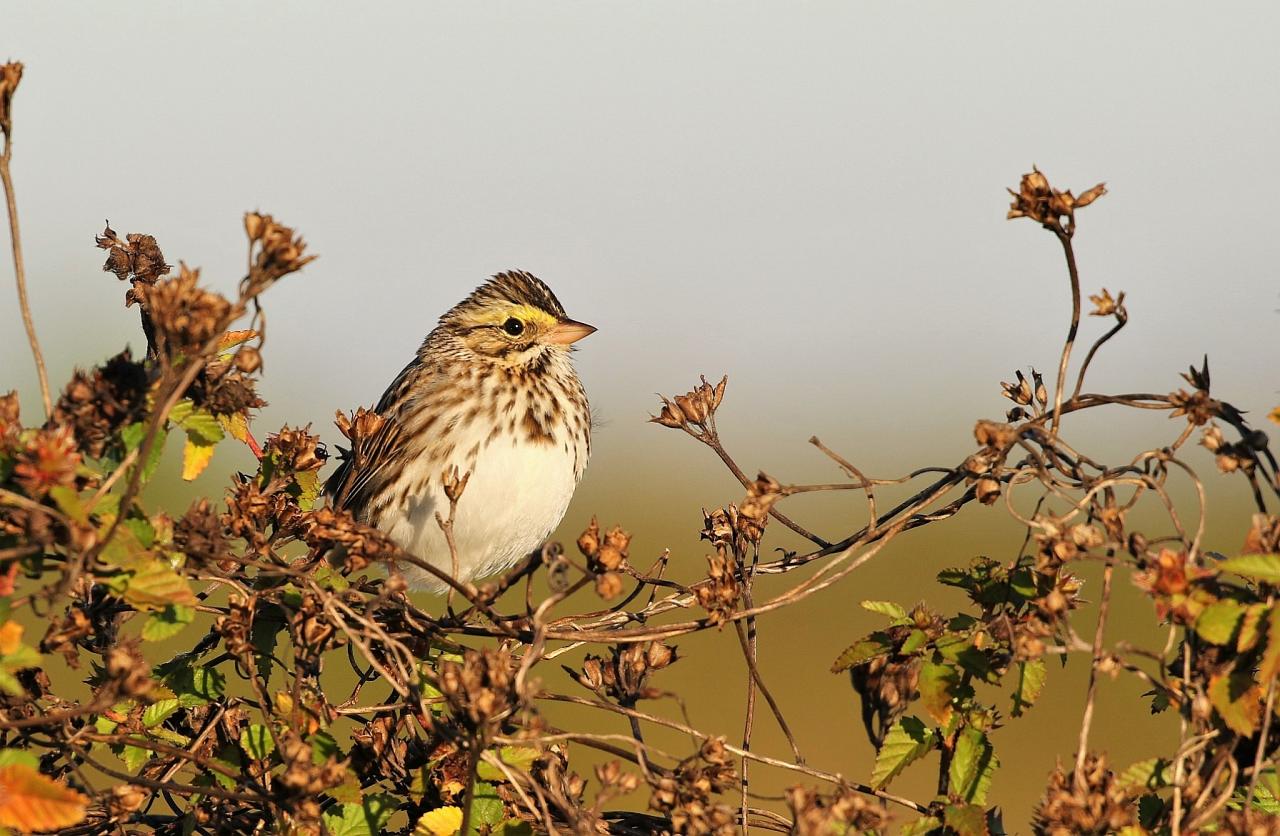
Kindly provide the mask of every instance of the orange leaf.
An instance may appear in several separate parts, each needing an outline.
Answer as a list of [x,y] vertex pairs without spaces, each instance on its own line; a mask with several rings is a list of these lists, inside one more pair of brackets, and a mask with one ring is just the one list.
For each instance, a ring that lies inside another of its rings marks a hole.
[[251,329],[235,330],[226,332],[220,339],[217,349],[219,353],[227,351],[229,349],[244,343],[258,336],[257,332]]
[[10,619],[0,627],[0,655],[7,655],[15,652],[21,644],[24,629],[22,625]]
[[29,766],[17,764],[0,767],[0,825],[24,832],[61,830],[77,824],[84,820],[89,799],[82,794],[48,778]]

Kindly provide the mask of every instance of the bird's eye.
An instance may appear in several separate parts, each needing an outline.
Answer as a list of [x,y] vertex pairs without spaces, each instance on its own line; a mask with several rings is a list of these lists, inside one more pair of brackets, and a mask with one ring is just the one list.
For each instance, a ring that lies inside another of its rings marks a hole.
[[518,318],[512,317],[506,320],[502,327],[505,333],[511,336],[518,336],[522,334],[524,330],[524,325]]

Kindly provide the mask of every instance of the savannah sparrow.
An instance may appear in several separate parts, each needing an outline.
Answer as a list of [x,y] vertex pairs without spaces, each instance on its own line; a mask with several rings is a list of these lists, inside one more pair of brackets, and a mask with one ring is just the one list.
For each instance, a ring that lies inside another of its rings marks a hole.
[[[435,515],[448,516],[449,505],[444,488],[445,474],[453,469],[470,477],[457,505],[454,533],[458,562],[457,580],[467,581],[505,570],[541,544],[561,520],[585,468],[590,450],[590,415],[587,397],[570,360],[571,344],[594,332],[596,328],[570,319],[548,285],[527,272],[512,271],[496,275],[444,315],[379,401],[375,411],[385,421],[371,440],[360,445],[360,462],[349,450],[325,486],[334,503],[389,535],[401,548],[450,574],[453,570],[451,552]],[[412,587],[440,591],[445,586],[419,567],[401,566]]]

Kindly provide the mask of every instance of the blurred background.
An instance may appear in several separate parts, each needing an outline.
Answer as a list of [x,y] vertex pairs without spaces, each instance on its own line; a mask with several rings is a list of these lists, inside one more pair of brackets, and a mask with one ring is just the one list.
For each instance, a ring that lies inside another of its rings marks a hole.
[[[169,261],[201,266],[207,284],[231,293],[245,262],[241,213],[257,208],[301,229],[320,259],[270,292],[260,438],[281,425],[314,423],[331,443],[333,411],[374,402],[440,315],[492,272],[526,268],[549,282],[571,315],[599,327],[576,357],[600,425],[592,464],[559,535],[571,542],[593,513],[631,529],[637,565],[670,548],[674,575],[691,580],[705,571],[700,509],[740,500],[742,491],[709,451],[646,420],[661,393],[685,392],[701,373],[731,378],[719,425],[728,447],[748,473],[761,468],[784,481],[834,481],[838,471],[805,441],[813,434],[877,478],[959,461],[971,450],[974,419],[1004,415],[999,383],[1019,368],[1055,369],[1069,314],[1068,284],[1056,241],[1028,221],[1006,222],[1007,187],[1036,163],[1057,187],[1081,191],[1105,179],[1110,194],[1083,212],[1076,241],[1085,292],[1125,290],[1132,322],[1093,365],[1088,391],[1165,392],[1183,385],[1176,374],[1208,354],[1215,393],[1260,418],[1280,400],[1275,362],[1280,252],[1271,190],[1280,172],[1280,11],[1272,4],[1156,4],[728,3],[118,3],[107,9],[10,1],[1,14],[0,55],[28,65],[16,103],[15,169],[33,308],[54,383],[143,339],[92,239],[104,226],[156,235]],[[761,663],[812,765],[865,782],[873,762],[846,678],[826,672],[839,650],[882,622],[857,606],[863,598],[960,606],[932,577],[979,554],[1011,559],[1022,536],[1000,508],[967,507],[957,519],[908,534],[837,588],[761,620]],[[996,735],[1002,765],[993,792],[1013,829],[1023,825],[1056,757],[1072,757],[1087,670],[1080,660],[1052,668],[1045,702]],[[693,724],[740,739],[745,672],[732,631],[678,641],[685,658],[656,683],[684,694]],[[1132,681],[1104,682],[1093,741],[1120,765],[1173,748],[1170,717],[1149,718]],[[1162,416],[1106,413],[1067,423],[1069,441],[1111,461],[1173,440],[1181,426]],[[1209,548],[1238,549],[1251,511],[1243,480],[1218,476],[1206,451],[1187,454],[1209,481]],[[13,291],[0,291],[0,388],[18,387],[31,419],[39,401]],[[863,525],[864,499],[852,493],[791,500],[786,512],[833,540]],[[1122,579],[1113,631],[1157,648],[1164,643],[1146,602]],[[202,479],[175,494],[177,509],[252,460],[227,444]],[[923,801],[932,796],[935,764],[926,760],[893,787]],[[762,712],[755,747],[782,757],[788,748]],[[775,796],[793,777],[756,767],[752,787]],[[691,752],[689,740],[658,734],[651,740],[675,753]],[[1092,319],[1081,330],[1086,345],[1108,325]],[[772,594],[797,581],[791,576],[760,582]],[[589,720],[594,729],[626,731],[608,717]],[[1,259],[0,284],[11,288],[11,264]],[[797,546],[777,529],[769,546]]]

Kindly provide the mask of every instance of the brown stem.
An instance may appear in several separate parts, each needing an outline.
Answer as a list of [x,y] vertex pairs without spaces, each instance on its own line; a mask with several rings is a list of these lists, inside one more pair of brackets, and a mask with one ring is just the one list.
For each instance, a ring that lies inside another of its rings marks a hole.
[[1070,276],[1072,300],[1072,318],[1067,337],[1061,354],[1055,394],[1055,403],[1051,427],[1051,434],[1057,435],[1061,414],[1061,407],[1065,392],[1067,370],[1072,349],[1077,335],[1081,311],[1081,302],[1079,276],[1074,253],[1071,233],[1058,227],[1054,230],[1063,248]]
[[10,167],[12,152],[10,130],[5,130],[4,152],[0,156],[0,180],[3,184],[10,229],[12,257],[15,270],[15,277],[22,319],[36,368],[46,419],[52,416],[52,402],[44,358],[37,336],[28,298],[17,207]]
[[1113,564],[1109,563],[1105,566],[1099,608],[1099,612],[1092,649],[1092,659],[1086,700],[1078,740],[1074,778],[1077,792],[1084,792],[1088,786],[1084,772],[1090,729],[1094,711],[1099,666],[1103,652],[1103,637],[1108,614],[1112,588]]

